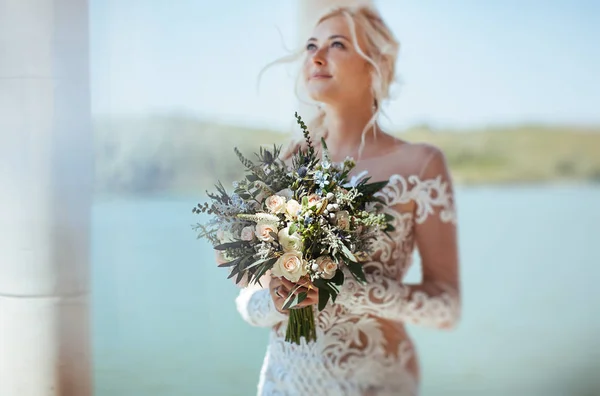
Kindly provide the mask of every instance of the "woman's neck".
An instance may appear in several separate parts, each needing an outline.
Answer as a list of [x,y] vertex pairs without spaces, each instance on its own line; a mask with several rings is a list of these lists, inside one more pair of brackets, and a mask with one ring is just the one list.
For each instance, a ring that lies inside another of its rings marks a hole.
[[[326,116],[325,120],[327,128],[327,136],[326,141],[329,150],[333,158],[344,158],[347,156],[358,158],[358,151],[361,145],[363,132],[367,124],[373,116],[373,111],[371,107],[364,104],[365,103],[335,107],[329,106],[326,109]],[[365,134],[365,147],[371,143],[375,138],[372,129]],[[376,133],[380,132],[376,123],[375,125]]]

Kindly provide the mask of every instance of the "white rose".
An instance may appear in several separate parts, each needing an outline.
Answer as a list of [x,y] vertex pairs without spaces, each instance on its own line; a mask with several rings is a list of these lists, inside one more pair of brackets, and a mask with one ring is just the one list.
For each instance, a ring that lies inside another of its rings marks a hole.
[[336,213],[336,224],[340,229],[344,230],[348,230],[350,226],[350,220],[349,213],[346,211],[341,211]]
[[252,226],[247,226],[242,229],[240,238],[244,241],[252,241],[254,237],[254,227]]
[[300,235],[296,233],[289,235],[289,227],[285,227],[285,228],[279,231],[278,236],[279,243],[280,243],[284,252],[291,252],[295,251],[297,252],[301,252],[303,248],[303,242]]
[[301,206],[299,202],[295,200],[291,199],[293,200],[289,200],[286,204],[286,210],[287,214],[293,218],[295,218],[298,216],[298,212],[301,210]]
[[332,279],[337,271],[338,264],[334,261],[328,256],[321,256],[316,259],[316,262],[322,272],[321,277],[325,279]]
[[292,282],[298,282],[301,277],[307,274],[305,266],[300,253],[296,252],[290,252],[288,253],[284,253],[275,263],[272,269],[272,274],[277,277],[283,277],[287,279]]
[[268,209],[271,213],[282,213],[285,211],[286,199],[285,197],[277,195],[272,195],[267,198],[265,202]]
[[269,242],[273,240],[271,233],[277,233],[277,228],[275,224],[268,222],[260,222],[256,225],[255,232],[255,236],[262,241]]

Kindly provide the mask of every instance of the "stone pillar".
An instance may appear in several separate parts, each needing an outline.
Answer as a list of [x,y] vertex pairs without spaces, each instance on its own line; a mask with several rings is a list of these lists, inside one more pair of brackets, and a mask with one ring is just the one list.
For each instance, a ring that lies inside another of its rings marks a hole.
[[89,306],[90,216],[93,180],[93,143],[90,116],[88,2],[84,0],[0,0],[0,396],[90,396],[92,392],[90,324]]
[[[374,6],[374,0],[297,0],[297,19],[298,45],[303,45],[309,37],[312,30],[316,22],[321,15],[329,9],[338,6],[350,6],[365,5]],[[300,102],[298,104],[299,113],[305,121],[312,119],[316,114],[316,107]],[[300,90],[301,95],[304,96],[302,90]]]

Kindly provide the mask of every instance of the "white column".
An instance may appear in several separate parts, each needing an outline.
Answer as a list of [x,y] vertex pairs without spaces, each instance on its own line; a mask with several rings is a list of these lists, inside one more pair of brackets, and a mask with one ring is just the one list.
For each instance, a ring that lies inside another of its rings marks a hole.
[[92,392],[89,302],[89,237],[93,166],[93,154],[90,112],[88,33],[88,3],[84,0],[0,0],[0,396],[90,396]]
[[[316,22],[321,15],[328,10],[334,7],[347,6],[357,6],[361,5],[374,6],[374,0],[297,0],[297,28],[299,45],[303,45],[310,36],[310,34],[314,27]],[[305,121],[310,120],[316,113],[316,109],[301,102],[298,103],[299,113]]]

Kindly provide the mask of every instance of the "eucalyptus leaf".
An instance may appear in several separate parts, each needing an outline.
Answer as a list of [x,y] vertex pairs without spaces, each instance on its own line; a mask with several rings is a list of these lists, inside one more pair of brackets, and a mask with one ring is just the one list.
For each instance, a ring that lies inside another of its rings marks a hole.
[[348,268],[356,280],[360,282],[362,284],[366,284],[366,278],[363,269],[362,265],[356,262],[352,261],[347,261],[346,264]]

